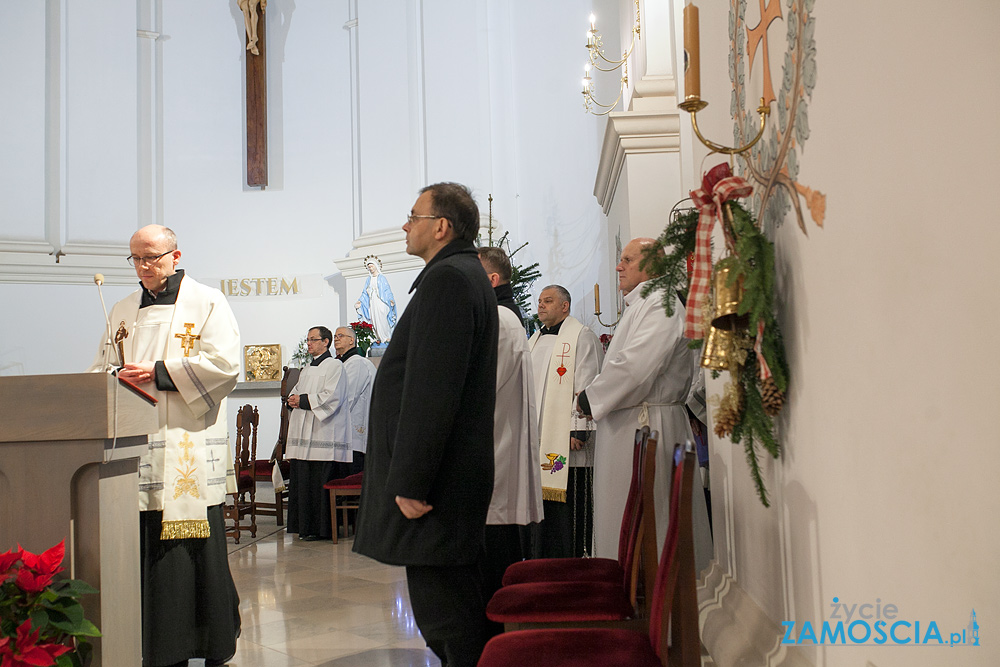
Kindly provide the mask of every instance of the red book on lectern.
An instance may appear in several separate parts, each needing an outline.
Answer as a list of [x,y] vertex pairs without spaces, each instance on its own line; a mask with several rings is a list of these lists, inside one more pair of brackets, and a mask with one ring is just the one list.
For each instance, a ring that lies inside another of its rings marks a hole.
[[135,384],[123,378],[119,377],[117,378],[119,383],[131,390],[134,393],[144,399],[152,405],[157,405],[158,400]]

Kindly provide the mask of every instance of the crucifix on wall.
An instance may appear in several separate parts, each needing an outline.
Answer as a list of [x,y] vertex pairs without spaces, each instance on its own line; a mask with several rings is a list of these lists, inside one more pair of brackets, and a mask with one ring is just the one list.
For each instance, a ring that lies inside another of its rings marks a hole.
[[[243,13],[247,39],[246,46],[246,124],[247,142],[246,147],[247,167],[246,172],[247,186],[267,186],[267,97],[266,64],[266,8],[267,0],[236,0]],[[261,12],[258,17],[258,6]]]

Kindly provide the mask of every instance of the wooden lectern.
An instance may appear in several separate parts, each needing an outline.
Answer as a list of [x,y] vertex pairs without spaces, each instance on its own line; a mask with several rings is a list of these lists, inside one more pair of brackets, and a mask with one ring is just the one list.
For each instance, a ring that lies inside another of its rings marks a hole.
[[157,432],[157,408],[106,373],[0,377],[0,524],[0,553],[19,545],[36,554],[66,539],[66,555],[63,565],[70,577],[84,580],[101,592],[82,598],[87,618],[98,626],[104,637],[94,640],[94,665],[119,666],[141,665],[140,571],[138,489],[138,458],[147,448],[147,434]]

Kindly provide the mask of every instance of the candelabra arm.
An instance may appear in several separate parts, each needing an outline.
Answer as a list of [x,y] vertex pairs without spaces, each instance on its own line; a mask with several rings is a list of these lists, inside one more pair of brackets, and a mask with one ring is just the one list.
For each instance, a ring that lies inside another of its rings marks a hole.
[[607,328],[610,328],[616,326],[620,322],[621,318],[621,313],[618,314],[618,318],[611,324],[605,323],[600,319],[601,311],[595,311],[595,315],[599,324]]
[[690,112],[693,129],[697,137],[703,144],[714,152],[731,155],[747,151],[753,147],[762,137],[770,111],[770,107],[764,103],[763,97],[757,110],[760,116],[760,124],[758,133],[754,139],[744,146],[734,148],[721,145],[707,139],[700,132],[697,121],[697,112],[705,108],[709,103],[695,97],[691,97],[678,105],[684,110]]

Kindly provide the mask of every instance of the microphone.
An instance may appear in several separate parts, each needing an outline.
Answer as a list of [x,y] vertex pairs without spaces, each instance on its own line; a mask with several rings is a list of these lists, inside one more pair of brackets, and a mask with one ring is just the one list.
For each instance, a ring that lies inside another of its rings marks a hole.
[[105,315],[108,334],[106,344],[110,346],[115,353],[115,357],[118,361],[119,368],[125,364],[119,355],[117,348],[112,341],[112,329],[110,320],[101,288],[104,282],[104,275],[100,273],[96,273],[93,279],[98,288],[100,298]]

